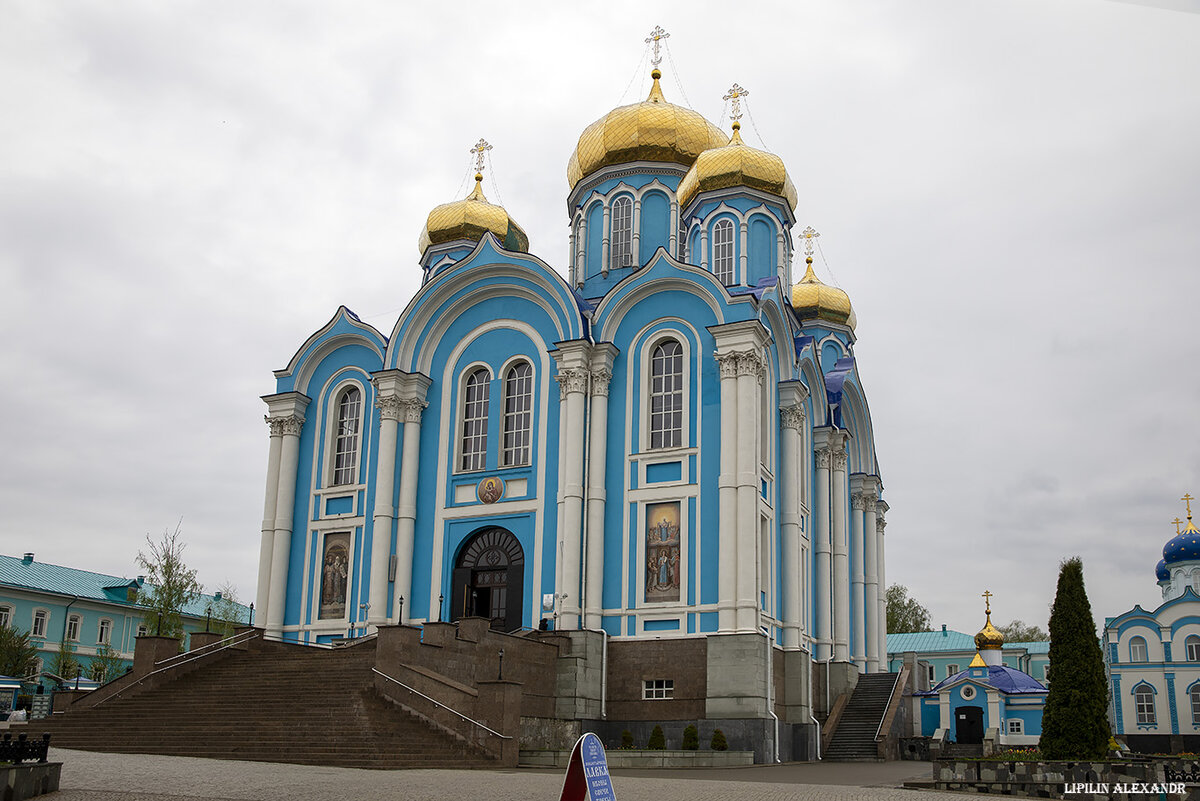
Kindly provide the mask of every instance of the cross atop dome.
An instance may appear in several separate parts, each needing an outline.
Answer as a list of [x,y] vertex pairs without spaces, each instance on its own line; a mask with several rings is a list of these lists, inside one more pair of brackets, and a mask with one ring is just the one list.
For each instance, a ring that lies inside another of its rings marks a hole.
[[652,44],[653,48],[653,56],[651,60],[652,66],[657,69],[661,63],[662,59],[660,51],[660,41],[669,37],[671,35],[660,26],[656,26],[645,41],[646,44]]
[[724,100],[731,102],[731,108],[730,117],[734,121],[735,127],[740,127],[739,121],[742,115],[740,103],[741,98],[749,95],[749,91],[734,83],[728,92],[723,97]]
[[813,244],[814,239],[819,238],[820,234],[811,226],[807,226],[801,233],[805,241],[805,255],[810,259],[814,251]]
[[1180,526],[1183,522],[1178,516],[1171,522],[1175,524],[1176,530],[1176,535],[1180,534]]
[[1189,520],[1191,520],[1192,514],[1190,507],[1190,502],[1193,498],[1190,493],[1186,493],[1180,500],[1184,500],[1187,506],[1187,515]]
[[485,153],[494,148],[482,137],[470,151],[471,155],[475,157],[477,173],[482,173],[485,166]]
[[989,591],[985,590],[985,592],[980,596],[985,598],[985,603],[986,607],[985,612],[990,617],[990,598],[994,595]]

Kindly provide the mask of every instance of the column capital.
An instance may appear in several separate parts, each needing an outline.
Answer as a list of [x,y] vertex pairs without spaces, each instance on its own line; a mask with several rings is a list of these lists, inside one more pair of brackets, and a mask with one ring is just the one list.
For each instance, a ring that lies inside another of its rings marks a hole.
[[570,393],[586,393],[591,373],[588,369],[579,367],[561,369],[554,379],[560,384],[560,399],[565,400]]
[[863,505],[863,511],[870,513],[875,513],[877,508],[877,499],[873,494],[865,493],[862,495]]
[[751,376],[757,378],[761,377],[765,371],[765,363],[761,354],[757,349],[750,351],[744,351],[738,354],[737,371],[738,376]]
[[265,415],[264,420],[270,428],[270,437],[280,436],[289,435],[299,436],[301,432],[305,418],[299,415],[292,415],[276,417]]
[[731,352],[714,354],[714,358],[718,365],[721,379],[736,378],[738,371],[739,354]]
[[375,403],[381,412],[381,418],[408,423],[421,423],[422,411],[429,405],[425,401],[409,397],[411,398],[381,398]]
[[380,416],[381,420],[385,420],[398,421],[403,413],[403,402],[400,398],[393,396],[378,396],[375,402],[375,406],[380,412]]
[[860,511],[864,509],[865,507],[866,496],[861,493],[855,493],[851,495],[851,508]]
[[611,371],[606,367],[591,371],[591,396],[608,396],[610,382],[612,375]]
[[845,451],[840,449],[832,453],[833,469],[835,471],[846,472],[848,461],[848,456]]
[[826,447],[815,450],[816,462],[816,468],[828,470],[831,466],[832,456],[832,449]]
[[802,430],[806,421],[806,413],[804,407],[799,405],[780,407],[780,415],[781,427]]

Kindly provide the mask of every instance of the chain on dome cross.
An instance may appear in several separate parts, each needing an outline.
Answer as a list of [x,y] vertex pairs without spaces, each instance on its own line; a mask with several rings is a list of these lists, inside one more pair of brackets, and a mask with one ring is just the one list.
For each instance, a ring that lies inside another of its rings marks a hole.
[[742,115],[740,103],[740,99],[749,95],[749,91],[734,83],[729,91],[723,98],[724,100],[731,101],[731,112],[730,116],[732,120],[739,121]]
[[484,168],[485,153],[493,148],[485,139],[481,138],[469,152],[476,158],[476,170],[481,173]]
[[651,60],[652,66],[657,68],[661,63],[662,60],[660,52],[660,41],[669,37],[671,35],[660,26],[656,26],[651,33],[649,38],[645,39],[645,43],[653,45],[653,56]]
[[994,595],[989,591],[985,590],[981,597],[985,597],[986,610],[986,614],[990,615],[990,598]]
[[801,233],[805,240],[805,253],[806,257],[811,257],[813,253],[813,240],[819,237],[820,235],[815,229],[808,225]]

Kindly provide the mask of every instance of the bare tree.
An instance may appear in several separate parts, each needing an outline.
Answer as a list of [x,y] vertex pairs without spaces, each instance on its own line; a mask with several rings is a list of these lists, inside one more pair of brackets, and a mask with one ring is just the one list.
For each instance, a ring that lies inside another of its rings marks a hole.
[[147,534],[148,553],[139,551],[137,558],[138,565],[145,570],[147,580],[138,594],[138,603],[147,609],[146,628],[157,635],[177,637],[182,641],[184,634],[182,615],[183,609],[202,594],[202,587],[197,580],[197,572],[187,567],[183,560],[184,543],[181,538],[181,522],[172,533],[165,530],[159,540],[155,541]]

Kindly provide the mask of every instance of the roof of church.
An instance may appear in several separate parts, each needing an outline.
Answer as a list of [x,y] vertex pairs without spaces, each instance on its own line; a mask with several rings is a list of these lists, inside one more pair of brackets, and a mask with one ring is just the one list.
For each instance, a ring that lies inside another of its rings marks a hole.
[[954,630],[945,629],[938,631],[887,634],[886,645],[888,653],[951,651],[975,650],[974,637]]
[[[0,585],[69,597],[94,600],[127,606],[137,606],[128,601],[127,588],[143,586],[138,580],[99,573],[4,555],[0,555]],[[202,617],[208,604],[214,600],[214,596],[205,594],[196,598],[183,610],[186,615]]]
[[[986,678],[981,678],[974,679],[1008,695],[1021,694],[1043,694],[1047,693],[1047,688],[1031,676],[1019,670],[1003,665],[987,666],[988,674]],[[966,678],[970,678],[970,667],[945,679],[926,693],[919,693],[917,695],[936,694],[942,687],[952,685]]]
[[[1192,497],[1190,493],[1181,498],[1187,502],[1187,518],[1186,525],[1182,531],[1178,530],[1179,518],[1175,519],[1177,534],[1167,542],[1163,549],[1163,563],[1167,566],[1185,561],[1200,560],[1200,531],[1193,523],[1190,501]],[[1156,567],[1156,575],[1159,580],[1163,580],[1164,576]]]

